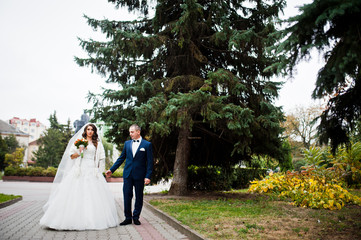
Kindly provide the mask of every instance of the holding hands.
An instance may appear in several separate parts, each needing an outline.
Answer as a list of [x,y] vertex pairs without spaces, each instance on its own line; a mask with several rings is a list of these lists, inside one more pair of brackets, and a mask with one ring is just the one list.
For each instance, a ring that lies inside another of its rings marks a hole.
[[105,173],[105,174],[107,178],[111,177],[112,173],[110,170],[107,170]]
[[[111,177],[112,173],[111,170],[107,170],[105,173],[105,174],[107,178]],[[145,185],[148,185],[150,183],[150,179],[146,178],[144,180]]]

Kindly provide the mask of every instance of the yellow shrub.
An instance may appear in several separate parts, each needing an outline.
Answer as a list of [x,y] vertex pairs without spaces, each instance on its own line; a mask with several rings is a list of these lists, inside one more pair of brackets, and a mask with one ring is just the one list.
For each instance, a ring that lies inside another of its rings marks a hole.
[[248,192],[255,193],[277,193],[281,199],[288,198],[293,200],[292,204],[296,206],[314,208],[318,209],[323,208],[333,210],[340,209],[347,203],[353,203],[361,206],[361,198],[353,195],[336,183],[327,181],[326,177],[322,177],[318,174],[313,174],[316,169],[308,169],[299,173],[292,172],[271,174],[262,180],[257,180],[252,182]]

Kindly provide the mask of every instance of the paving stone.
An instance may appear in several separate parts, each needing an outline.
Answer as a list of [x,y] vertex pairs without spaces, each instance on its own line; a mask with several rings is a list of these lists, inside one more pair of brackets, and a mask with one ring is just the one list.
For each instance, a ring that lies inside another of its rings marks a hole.
[[[106,239],[113,240],[117,239],[128,240],[159,240],[164,239],[168,240],[177,239],[187,240],[188,238],[169,225],[150,211],[144,207],[140,219],[142,225],[138,226],[134,225],[120,226],[104,230],[94,231],[57,231],[46,228],[39,225],[39,221],[43,214],[42,206],[46,203],[51,187],[50,183],[13,182],[6,182],[0,181],[0,192],[7,194],[22,195],[23,200],[4,208],[0,209],[0,239],[6,239],[13,240],[17,239],[24,240],[30,239],[39,240],[70,240],[74,239],[79,240],[90,240],[97,239],[102,240]],[[109,183],[109,186],[116,199],[117,205],[117,211],[121,221],[124,220],[123,212],[122,183]]]

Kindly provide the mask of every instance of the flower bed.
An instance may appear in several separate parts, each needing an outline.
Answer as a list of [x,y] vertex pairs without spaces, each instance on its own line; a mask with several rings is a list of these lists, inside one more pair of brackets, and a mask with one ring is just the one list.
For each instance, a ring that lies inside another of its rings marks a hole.
[[117,178],[112,177],[110,178],[106,178],[106,181],[109,182],[123,182],[123,178],[115,177]]
[[54,178],[55,177],[38,176],[3,176],[2,179],[4,181],[21,181],[38,182],[53,182]]

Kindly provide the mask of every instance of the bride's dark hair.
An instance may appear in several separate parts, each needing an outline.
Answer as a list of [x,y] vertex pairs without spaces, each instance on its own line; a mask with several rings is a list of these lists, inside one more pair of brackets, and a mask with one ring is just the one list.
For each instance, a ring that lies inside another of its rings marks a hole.
[[84,129],[84,131],[82,135],[84,139],[85,138],[87,137],[87,133],[86,132],[88,127],[91,126],[94,132],[94,134],[92,136],[92,142],[95,147],[97,147],[98,143],[98,138],[97,129],[95,125],[90,123],[89,125],[88,123]]

